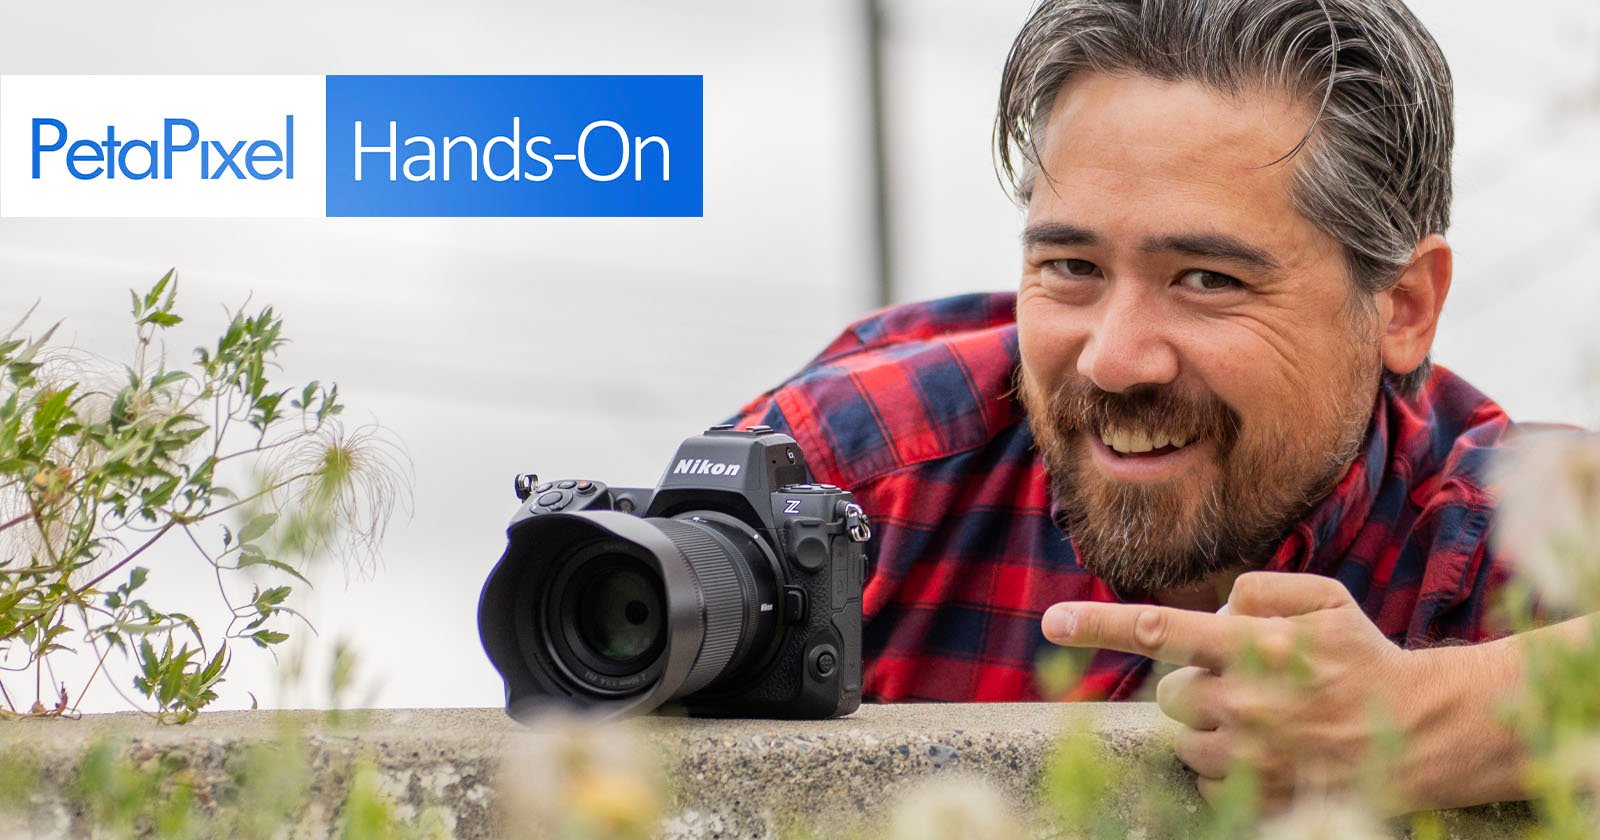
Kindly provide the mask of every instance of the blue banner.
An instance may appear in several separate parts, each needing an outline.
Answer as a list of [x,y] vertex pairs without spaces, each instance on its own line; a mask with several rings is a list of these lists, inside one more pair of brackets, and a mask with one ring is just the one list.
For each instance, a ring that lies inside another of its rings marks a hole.
[[327,76],[326,81],[326,216],[561,216],[700,217],[703,212],[703,79],[699,76]]

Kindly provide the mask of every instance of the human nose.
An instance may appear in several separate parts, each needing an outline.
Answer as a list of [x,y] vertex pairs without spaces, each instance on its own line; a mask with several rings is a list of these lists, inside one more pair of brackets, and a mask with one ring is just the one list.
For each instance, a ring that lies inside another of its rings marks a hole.
[[1177,354],[1165,336],[1161,320],[1153,305],[1136,289],[1127,289],[1114,292],[1105,299],[1098,321],[1092,326],[1090,335],[1078,357],[1077,372],[1106,392],[1123,392],[1142,385],[1160,385],[1172,382],[1178,374]]

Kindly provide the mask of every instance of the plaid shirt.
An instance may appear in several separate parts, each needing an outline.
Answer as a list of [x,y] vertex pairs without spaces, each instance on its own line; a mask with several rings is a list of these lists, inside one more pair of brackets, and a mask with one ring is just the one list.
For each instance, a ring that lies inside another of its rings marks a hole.
[[[872,519],[871,576],[864,592],[865,698],[878,701],[1018,701],[1042,699],[1034,674],[1039,656],[1052,648],[1039,629],[1042,612],[1053,603],[1070,600],[1117,601],[1114,591],[1079,564],[1050,496],[1045,469],[1011,385],[1019,361],[1013,294],[976,294],[890,308],[852,325],[797,375],[743,408],[738,424],[763,423],[795,437],[817,480],[851,489]],[[1494,502],[1485,487],[1486,461],[1508,430],[1508,418],[1497,405],[1450,372],[1438,367],[1419,395],[1405,399],[1384,386],[1364,451],[1332,494],[1291,529],[1266,568],[1339,578],[1386,636],[1407,647],[1486,638],[1485,614],[1491,595],[1507,576],[1485,539]],[[1135,655],[1096,650],[1072,699],[1132,698],[1150,674],[1152,661]]]

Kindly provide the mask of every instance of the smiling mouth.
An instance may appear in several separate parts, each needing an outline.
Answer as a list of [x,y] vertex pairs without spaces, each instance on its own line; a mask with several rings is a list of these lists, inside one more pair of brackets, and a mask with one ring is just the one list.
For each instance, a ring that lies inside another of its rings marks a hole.
[[1191,435],[1177,431],[1137,429],[1113,424],[1108,424],[1101,428],[1099,435],[1101,442],[1118,457],[1135,458],[1157,457],[1178,452],[1191,444],[1194,439]]

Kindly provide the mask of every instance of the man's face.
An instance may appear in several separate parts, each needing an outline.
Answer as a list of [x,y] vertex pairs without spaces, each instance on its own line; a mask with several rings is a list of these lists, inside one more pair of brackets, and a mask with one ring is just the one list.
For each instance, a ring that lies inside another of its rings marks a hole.
[[1021,387],[1029,418],[1084,565],[1122,591],[1149,593],[1193,586],[1222,571],[1261,564],[1287,529],[1339,481],[1364,438],[1381,372],[1375,320],[1353,305],[1341,248],[1296,211],[1290,198],[1291,163],[1278,162],[1299,140],[1312,119],[1308,109],[1286,97],[1257,92],[1228,97],[1195,83],[1090,74],[1069,81],[1056,100],[1039,150],[1041,165],[1027,210],[1023,275],[1017,308],[1022,364]]

